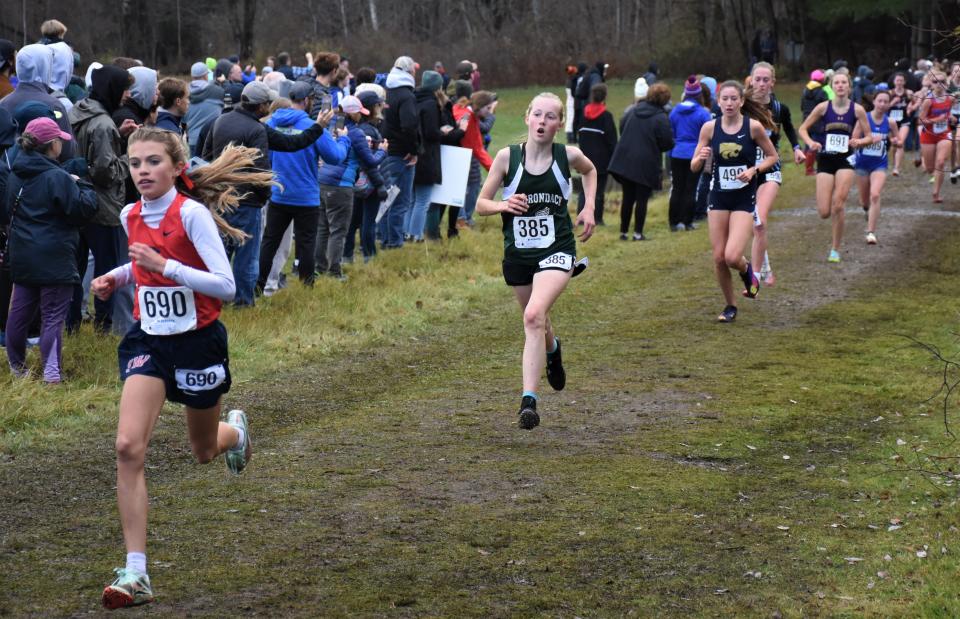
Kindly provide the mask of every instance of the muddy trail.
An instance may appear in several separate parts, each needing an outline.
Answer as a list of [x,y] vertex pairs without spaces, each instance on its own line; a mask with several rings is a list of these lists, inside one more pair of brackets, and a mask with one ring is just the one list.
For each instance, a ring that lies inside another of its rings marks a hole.
[[[888,182],[876,247],[864,245],[862,212],[851,192],[842,264],[828,265],[829,224],[817,218],[807,185],[804,196],[773,216],[771,256],[779,283],[742,307],[737,324],[721,327],[711,322],[723,303],[711,276],[705,229],[697,252],[685,263],[655,272],[630,257],[638,244],[625,244],[592,259],[587,281],[561,299],[556,316],[568,369],[568,389],[542,398],[543,425],[530,433],[517,429],[515,407],[522,328],[508,291],[463,315],[439,321],[433,333],[372,350],[335,355],[328,362],[235,387],[227,404],[249,411],[256,456],[242,478],[229,477],[220,459],[205,467],[192,463],[182,413],[165,409],[147,456],[147,476],[151,502],[148,560],[157,601],[142,610],[152,615],[419,616],[601,615],[649,602],[666,614],[722,612],[723,602],[704,586],[682,582],[714,571],[721,577],[737,544],[716,545],[692,536],[680,550],[652,541],[637,545],[614,533],[625,511],[647,509],[654,520],[689,500],[682,488],[665,489],[665,507],[643,492],[667,469],[684,479],[752,494],[764,473],[759,465],[740,458],[689,453],[665,437],[713,426],[722,440],[726,416],[713,391],[730,362],[689,352],[731,337],[758,342],[799,327],[815,328],[817,308],[872,291],[919,268],[935,268],[937,242],[958,232],[960,212],[948,184],[946,205],[931,205],[927,180],[912,170]],[[98,594],[124,556],[114,496],[113,417],[68,440],[2,460],[0,470],[0,615],[77,616],[101,613]],[[629,461],[639,480],[630,498],[618,500],[612,490],[622,480],[604,468]],[[759,511],[798,500],[808,490],[783,488],[752,508]],[[630,588],[625,577],[647,582],[647,595],[611,602]],[[802,583],[783,587],[778,595],[801,596]],[[608,524],[608,534],[594,536],[590,521]],[[824,453],[822,465],[844,456]],[[651,242],[670,244],[668,232]]]

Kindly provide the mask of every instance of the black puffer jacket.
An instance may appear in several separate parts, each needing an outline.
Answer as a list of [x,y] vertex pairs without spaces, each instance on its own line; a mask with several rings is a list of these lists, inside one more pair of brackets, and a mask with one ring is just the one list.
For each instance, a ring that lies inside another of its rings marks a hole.
[[620,137],[608,167],[608,172],[620,179],[625,179],[655,189],[661,188],[662,168],[662,153],[673,148],[674,142],[671,125],[664,109],[643,101],[629,108],[621,121]]
[[0,206],[0,222],[8,222],[13,212],[9,243],[11,278],[14,283],[27,286],[78,285],[80,281],[76,259],[79,243],[79,228],[90,221],[98,209],[98,198],[93,186],[84,180],[76,181],[54,161],[39,153],[20,151],[13,161],[5,199]]
[[417,113],[420,121],[421,143],[421,153],[417,159],[414,184],[425,185],[440,184],[442,180],[440,147],[443,135],[441,131],[441,109],[434,92],[421,89],[417,89],[414,94],[416,99]]

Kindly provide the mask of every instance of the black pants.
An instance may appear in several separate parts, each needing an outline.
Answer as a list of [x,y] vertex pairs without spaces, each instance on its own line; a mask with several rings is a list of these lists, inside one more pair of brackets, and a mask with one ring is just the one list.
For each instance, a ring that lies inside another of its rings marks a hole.
[[672,186],[669,204],[669,223],[671,227],[681,224],[688,225],[693,222],[695,203],[695,193],[699,178],[699,173],[694,173],[690,168],[690,159],[679,159],[671,157]]
[[647,213],[647,205],[652,193],[652,188],[632,182],[626,179],[620,179],[623,190],[623,197],[621,209],[621,221],[620,232],[624,234],[628,233],[631,217],[635,209],[636,213],[635,222],[635,234],[642,234]]
[[[90,222],[81,231],[81,237],[77,257],[79,274],[82,281],[86,271],[88,260],[88,251],[94,254],[94,277],[98,277],[128,261],[127,255],[128,247],[122,226],[108,226]],[[109,331],[113,322],[113,309],[116,295],[112,295],[107,301],[94,298],[94,326],[99,331]],[[75,329],[81,323],[83,290],[76,285],[67,318],[68,330]]]
[[708,210],[708,199],[711,176],[710,174],[701,173],[697,182],[695,201],[694,219],[706,219]]
[[316,242],[319,206],[291,206],[270,202],[267,211],[265,228],[260,250],[257,289],[261,290],[265,287],[276,253],[284,235],[292,220],[294,227],[295,251],[299,263],[298,267],[300,280],[306,284],[312,284],[314,280],[315,259],[314,254]]
[[431,203],[427,214],[425,230],[425,236],[432,240],[436,240],[440,239],[440,230],[444,212],[448,211],[448,226],[447,239],[457,237],[459,233],[457,229],[456,224],[460,210],[460,207]]
[[[595,220],[598,225],[603,223],[604,205],[605,190],[608,176],[605,172],[602,174],[598,173],[597,178],[597,184],[595,200]],[[577,211],[578,215],[582,211],[585,205],[585,193],[581,190]]]

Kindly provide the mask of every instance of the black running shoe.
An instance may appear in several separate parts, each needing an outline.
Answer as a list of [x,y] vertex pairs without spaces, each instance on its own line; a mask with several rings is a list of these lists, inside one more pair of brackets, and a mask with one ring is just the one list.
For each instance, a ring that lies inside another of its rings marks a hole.
[[742,296],[753,299],[757,297],[760,289],[760,283],[752,268],[751,262],[747,262],[747,269],[744,273],[740,273],[740,276],[744,284],[745,288],[742,292]]
[[524,396],[521,401],[521,406],[519,412],[519,428],[527,430],[532,429],[539,425],[540,421],[539,415],[536,411],[536,399],[529,396]]
[[732,305],[727,305],[718,317],[717,320],[722,323],[728,323],[732,322],[736,319],[737,313],[737,307]]
[[562,365],[560,341],[557,337],[556,342],[557,346],[555,351],[547,354],[546,367],[546,371],[547,379],[552,388],[557,391],[563,390],[565,386],[566,375]]

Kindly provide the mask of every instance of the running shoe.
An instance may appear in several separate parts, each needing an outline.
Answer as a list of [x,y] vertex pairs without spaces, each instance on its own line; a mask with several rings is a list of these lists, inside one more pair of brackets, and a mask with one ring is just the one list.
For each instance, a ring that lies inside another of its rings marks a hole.
[[521,406],[519,412],[519,428],[528,430],[532,429],[539,425],[540,419],[536,409],[536,399],[530,396],[524,396],[521,401]]
[[634,241],[643,241],[650,240],[646,237],[641,233],[634,233],[632,237],[633,242]]
[[625,233],[621,233],[619,236],[619,240],[624,241],[628,241],[628,235]]
[[112,610],[125,607],[141,605],[154,601],[152,590],[148,576],[117,567],[114,571],[117,576],[113,582],[105,588],[102,594],[102,605],[106,608]]
[[727,305],[718,317],[716,321],[723,323],[728,323],[732,322],[736,319],[737,313],[737,307],[732,305]]
[[747,261],[747,268],[744,273],[740,273],[740,276],[744,284],[745,288],[742,292],[743,296],[753,299],[757,297],[760,289],[760,281],[754,272],[751,264]]
[[238,475],[242,473],[252,457],[252,443],[248,427],[247,418],[244,411],[235,409],[229,412],[227,416],[227,423],[239,429],[242,429],[244,434],[244,443],[242,447],[229,449],[225,455],[226,464],[231,473]]
[[556,350],[551,353],[547,353],[546,368],[546,373],[548,382],[554,390],[559,391],[564,389],[566,376],[565,371],[562,364],[560,340],[556,337]]
[[958,180],[958,177],[960,177],[960,169],[955,169],[950,175],[950,180],[951,184],[957,184]]
[[901,176],[900,175],[900,173],[899,169],[894,169],[892,172],[892,176],[897,177]]
[[773,287],[776,282],[776,278],[772,270],[769,270],[763,278],[763,282],[765,286],[769,287]]
[[686,227],[683,223],[679,223],[674,226],[670,229],[674,232],[679,232],[686,231]]
[[866,243],[869,245],[876,245],[878,242],[877,238],[873,232],[868,232],[866,235]]
[[839,253],[836,249],[831,249],[828,257],[827,261],[831,263],[838,263],[842,260]]

